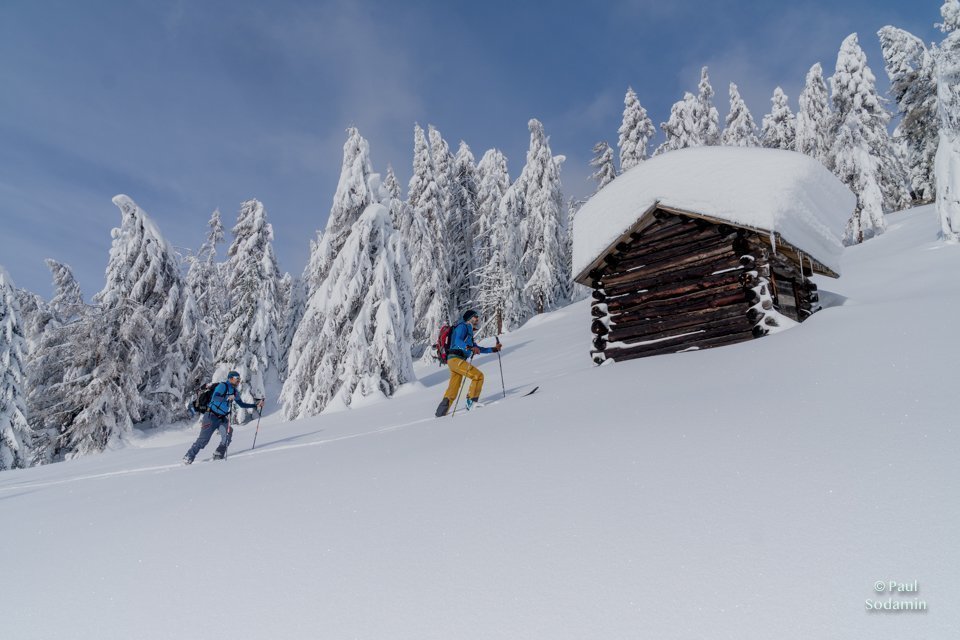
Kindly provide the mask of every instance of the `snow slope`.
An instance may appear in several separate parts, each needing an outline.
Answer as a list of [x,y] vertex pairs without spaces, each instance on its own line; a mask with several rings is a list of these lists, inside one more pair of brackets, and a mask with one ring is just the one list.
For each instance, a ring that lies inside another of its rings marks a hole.
[[[253,426],[241,427],[227,462],[177,466],[194,431],[166,431],[126,449],[58,465],[0,474],[0,605],[4,638],[547,638],[764,639],[952,637],[960,626],[957,531],[960,526],[956,370],[960,352],[951,327],[960,312],[960,247],[936,243],[937,218],[930,207],[891,216],[889,232],[845,253],[841,281],[821,281],[822,300],[835,304],[796,329],[733,347],[592,367],[586,302],[536,319],[503,340],[506,387],[513,397],[456,418],[430,419],[447,377],[440,369],[420,369],[420,384],[388,402],[289,423],[265,417],[252,453]],[[864,605],[877,581],[917,581],[927,612],[867,613]],[[476,359],[487,375],[487,399],[494,400],[501,384],[495,356]],[[529,398],[516,397],[532,383],[542,390]]]

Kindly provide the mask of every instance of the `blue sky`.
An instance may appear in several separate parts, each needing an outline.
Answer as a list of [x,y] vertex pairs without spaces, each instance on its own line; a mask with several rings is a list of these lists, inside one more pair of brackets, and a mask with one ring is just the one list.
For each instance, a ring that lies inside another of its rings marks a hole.
[[883,91],[887,87],[875,31],[888,23],[908,29],[927,41],[938,39],[939,0],[842,0],[783,3],[767,1],[608,0],[604,2],[403,1],[306,2],[77,1],[5,0],[0,5],[0,260],[19,285],[49,296],[51,279],[42,259],[50,257],[72,265],[87,297],[101,289],[112,229],[120,220],[110,197],[126,192],[153,217],[170,242],[185,251],[200,246],[210,212],[219,206],[230,226],[242,200],[255,196],[264,202],[274,227],[280,267],[298,275],[307,259],[309,237],[324,224],[338,177],[345,128],[354,124],[370,142],[375,171],[392,164],[404,186],[411,173],[413,123],[437,125],[454,149],[463,138],[479,159],[485,149],[497,146],[507,154],[512,178],[523,168],[530,117],[544,121],[554,152],[568,156],[563,175],[565,195],[587,195],[590,149],[600,138],[615,144],[626,86],[632,85],[656,124],[666,120],[671,104],[697,85],[701,65],[708,65],[721,117],[727,112],[727,83],[736,81],[758,123],[767,110],[773,87],[782,84],[794,108],[807,68],[819,60],[831,74],[841,40],[856,30]]

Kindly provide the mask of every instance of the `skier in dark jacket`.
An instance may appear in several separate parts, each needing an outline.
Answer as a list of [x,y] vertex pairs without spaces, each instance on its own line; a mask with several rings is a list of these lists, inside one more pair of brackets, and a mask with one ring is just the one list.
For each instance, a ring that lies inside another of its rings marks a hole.
[[191,464],[197,455],[209,442],[215,430],[220,432],[220,443],[214,455],[214,459],[223,459],[232,438],[232,428],[229,422],[232,401],[242,408],[262,410],[264,399],[258,399],[256,403],[249,404],[241,400],[237,387],[240,383],[240,374],[234,370],[227,375],[227,380],[218,384],[213,391],[207,411],[203,417],[199,436],[183,458],[184,464]]
[[471,383],[467,393],[466,407],[469,411],[478,401],[482,389],[484,377],[483,373],[467,361],[475,354],[499,352],[502,346],[499,342],[493,347],[478,347],[474,341],[474,331],[479,323],[479,317],[476,311],[469,310],[463,314],[463,322],[459,323],[453,328],[450,339],[450,347],[448,351],[447,363],[451,373],[448,387],[441,402],[436,411],[436,416],[441,417],[445,415],[458,396],[464,377],[469,378]]

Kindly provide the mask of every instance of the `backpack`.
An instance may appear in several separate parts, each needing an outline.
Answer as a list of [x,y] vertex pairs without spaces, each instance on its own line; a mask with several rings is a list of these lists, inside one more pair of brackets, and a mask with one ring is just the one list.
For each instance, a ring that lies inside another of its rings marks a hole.
[[448,353],[451,345],[452,331],[453,327],[448,324],[444,324],[440,329],[438,340],[434,347],[437,353],[437,358],[441,366],[445,365],[447,363]]
[[196,397],[191,404],[191,409],[197,413],[206,413],[209,409],[209,405],[211,401],[214,391],[218,384],[217,382],[212,382],[203,385],[198,389]]

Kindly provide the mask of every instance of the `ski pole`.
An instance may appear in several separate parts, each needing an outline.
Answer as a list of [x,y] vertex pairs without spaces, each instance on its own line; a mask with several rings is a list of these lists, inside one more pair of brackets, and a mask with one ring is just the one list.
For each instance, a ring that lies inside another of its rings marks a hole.
[[[453,410],[451,413],[451,418],[455,415],[459,401],[459,398],[462,392],[466,377],[465,375],[461,375],[461,382]],[[472,363],[474,355],[472,352],[469,360],[468,364]]]
[[256,441],[259,430],[260,419],[262,418],[262,408],[258,406],[258,417],[253,444],[251,450],[255,448]]
[[[502,390],[504,399],[506,398],[504,381],[502,365],[502,361],[501,356],[499,348],[497,352],[501,376]],[[497,335],[496,338],[496,343],[498,347],[501,344]]]

